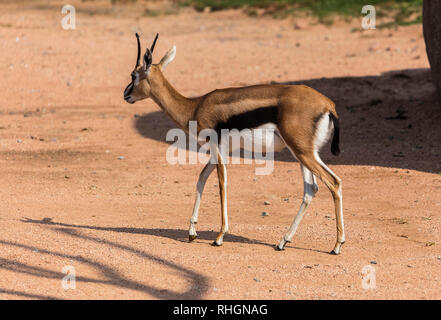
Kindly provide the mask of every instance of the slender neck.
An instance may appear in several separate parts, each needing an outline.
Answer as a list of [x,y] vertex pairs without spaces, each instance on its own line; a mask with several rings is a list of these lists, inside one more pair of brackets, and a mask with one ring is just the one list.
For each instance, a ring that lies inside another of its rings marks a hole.
[[192,99],[182,96],[166,79],[159,68],[152,69],[149,78],[149,82],[151,89],[151,98],[160,106],[162,110],[166,112],[183,130],[188,131],[188,122],[194,118],[195,111],[198,103],[198,99]]

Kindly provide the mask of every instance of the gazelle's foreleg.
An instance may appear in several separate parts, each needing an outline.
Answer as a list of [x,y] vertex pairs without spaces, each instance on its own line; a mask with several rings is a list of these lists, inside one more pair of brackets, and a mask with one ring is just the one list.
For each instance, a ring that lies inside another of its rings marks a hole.
[[299,210],[295,218],[288,231],[285,235],[280,242],[277,247],[278,250],[283,250],[286,243],[291,241],[305,213],[308,206],[312,200],[318,190],[318,188],[313,173],[309,170],[303,165],[301,165],[301,169],[304,183],[304,191],[303,200]]
[[196,198],[195,202],[192,216],[190,220],[189,237],[189,241],[194,241],[197,237],[196,226],[198,219],[198,215],[202,194],[207,180],[210,175],[215,168],[215,164],[208,162],[201,172],[198,179],[197,186]]
[[224,236],[227,231],[228,233],[228,226],[227,203],[227,175],[226,166],[221,154],[218,149],[217,158],[217,172],[219,183],[220,194],[221,210],[221,218],[222,224],[220,232],[217,237],[213,244],[214,246],[218,246],[222,245]]

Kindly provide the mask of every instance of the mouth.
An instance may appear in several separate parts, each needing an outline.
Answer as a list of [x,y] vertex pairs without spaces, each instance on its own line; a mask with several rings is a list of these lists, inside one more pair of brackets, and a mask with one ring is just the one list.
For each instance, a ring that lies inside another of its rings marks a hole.
[[131,100],[131,97],[124,97],[124,99],[127,103],[132,104],[136,103],[135,102],[134,100]]

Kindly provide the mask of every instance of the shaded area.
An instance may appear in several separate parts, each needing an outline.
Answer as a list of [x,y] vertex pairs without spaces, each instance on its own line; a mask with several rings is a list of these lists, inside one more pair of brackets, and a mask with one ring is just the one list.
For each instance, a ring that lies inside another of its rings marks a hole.
[[[0,288],[0,294],[6,294],[18,296],[26,298],[44,300],[58,300],[58,298],[52,296],[48,296],[35,294],[23,292],[22,291],[12,290]],[[2,260],[2,263],[4,259],[0,259],[1,262]]]
[[[116,227],[106,227],[71,224],[55,222],[50,218],[44,218],[41,220],[37,220],[25,218],[20,221],[27,223],[32,223],[58,226],[74,228],[78,228],[125,233],[134,234],[140,234],[172,239],[173,240],[184,242],[188,242],[188,230],[161,228],[138,228]],[[275,245],[266,243],[257,240],[231,234],[227,233],[224,237],[225,241],[242,243],[266,245],[272,247]],[[213,231],[201,231],[197,230],[198,239],[207,240],[215,240],[219,232]]]
[[[56,228],[51,230],[63,233],[71,237],[76,241],[80,239],[102,245],[103,244],[115,249],[125,251],[155,263],[161,264],[171,269],[184,278],[188,280],[189,288],[184,292],[177,292],[172,290],[156,288],[127,278],[119,272],[104,264],[89,258],[77,255],[73,255],[8,241],[0,240],[0,244],[26,250],[33,253],[37,249],[39,253],[68,259],[78,263],[88,265],[100,272],[105,279],[98,279],[85,276],[76,275],[76,281],[101,284],[139,291],[160,299],[201,299],[208,289],[208,279],[204,276],[167,260],[157,257],[144,251],[114,242],[82,234],[76,230],[67,228]],[[61,280],[65,277],[64,273],[46,269],[42,267],[29,265],[5,258],[0,258],[0,269],[8,270],[13,272],[30,275],[38,277]],[[53,297],[44,296],[0,288],[0,293],[12,294],[25,297],[40,299],[57,299]],[[55,223],[47,223],[44,218],[42,221],[26,219],[25,222],[58,225]]]
[[[336,104],[341,123],[341,146],[342,154],[338,157],[331,156],[330,145],[325,146],[322,151],[322,157],[325,162],[332,164],[379,166],[417,170],[436,173],[441,172],[441,111],[438,107],[434,93],[429,69],[407,69],[398,71],[383,73],[377,76],[325,78],[287,82],[283,84],[303,84],[309,86],[330,97]],[[136,117],[134,125],[138,132],[144,137],[164,142],[168,130],[176,127],[163,111],[158,111]],[[276,161],[295,161],[286,149],[274,157]]]

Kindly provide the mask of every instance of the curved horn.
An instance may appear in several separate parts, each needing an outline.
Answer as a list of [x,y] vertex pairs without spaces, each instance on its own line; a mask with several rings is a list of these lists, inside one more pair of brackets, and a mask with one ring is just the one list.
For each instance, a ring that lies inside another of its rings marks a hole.
[[141,51],[141,47],[138,33],[136,33],[137,42],[138,50],[136,63],[135,70],[140,64],[140,59]]
[[151,53],[153,53],[154,48],[159,35],[158,33],[157,33],[152,45],[150,49]]

